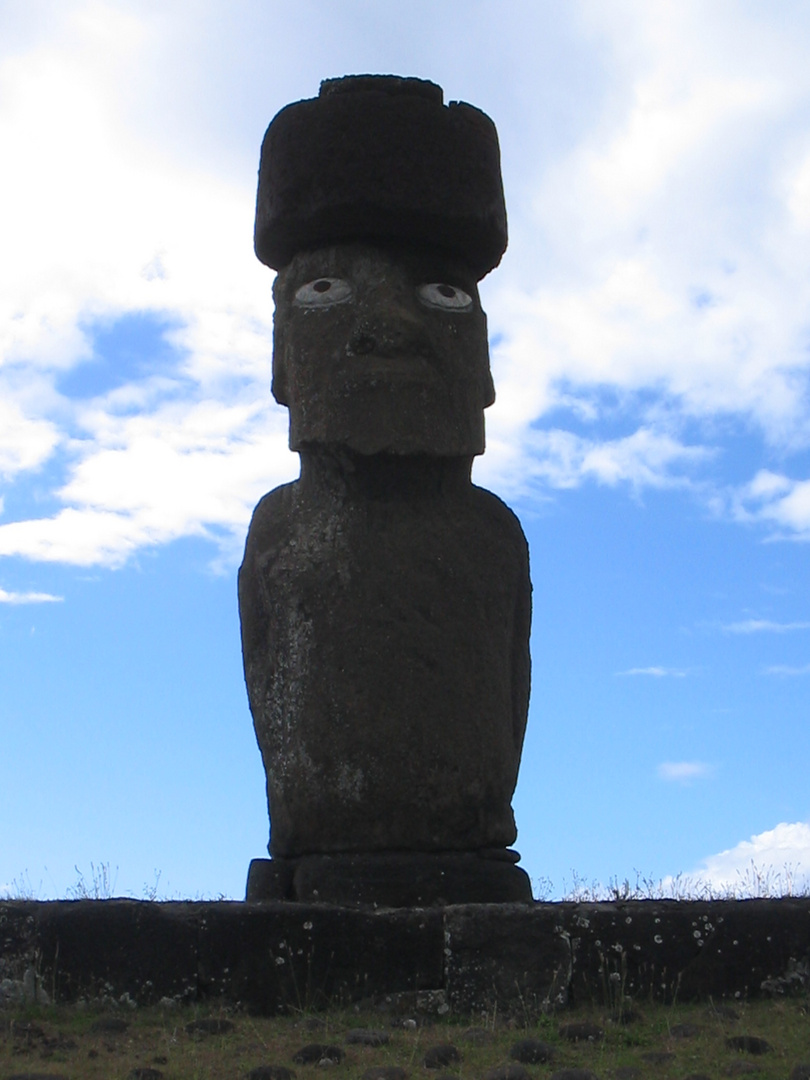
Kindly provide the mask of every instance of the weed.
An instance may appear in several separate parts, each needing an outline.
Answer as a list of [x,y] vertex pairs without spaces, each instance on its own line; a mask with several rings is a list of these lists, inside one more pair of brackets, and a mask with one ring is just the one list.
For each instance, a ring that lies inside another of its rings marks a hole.
[[111,876],[109,863],[100,863],[97,869],[91,861],[90,866],[90,878],[86,880],[83,872],[76,865],[74,868],[78,876],[76,884],[67,888],[67,898],[77,900],[104,900],[113,898],[119,868],[115,867],[115,876]]

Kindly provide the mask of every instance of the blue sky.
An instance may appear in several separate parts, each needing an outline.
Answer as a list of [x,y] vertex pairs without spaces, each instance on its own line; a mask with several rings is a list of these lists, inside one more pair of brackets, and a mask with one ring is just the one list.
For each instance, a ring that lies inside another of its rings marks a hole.
[[511,243],[501,266],[482,283],[498,399],[487,415],[488,448],[474,475],[517,509],[530,542],[534,591],[532,706],[515,806],[524,868],[558,895],[573,881],[688,875],[722,888],[755,865],[810,875],[810,600],[807,587],[810,513],[810,10],[801,3],[482,0],[466,4],[327,2],[30,2],[6,5],[0,18],[0,235],[0,821],[0,892],[26,880],[40,897],[65,895],[80,870],[109,863],[119,892],[138,895],[159,876],[162,895],[240,897],[249,860],[263,854],[268,835],[262,773],[242,681],[235,579],[251,509],[263,493],[298,472],[286,445],[287,415],[269,397],[273,276],[251,252],[258,148],[267,122],[288,102],[316,94],[321,78],[369,71],[424,76],[491,114],[500,133]]

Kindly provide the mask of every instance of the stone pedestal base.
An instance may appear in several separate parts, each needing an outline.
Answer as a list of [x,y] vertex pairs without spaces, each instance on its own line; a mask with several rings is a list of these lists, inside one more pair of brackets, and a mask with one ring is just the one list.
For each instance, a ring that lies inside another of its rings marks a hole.
[[526,873],[514,864],[519,857],[515,852],[504,850],[490,853],[427,853],[405,852],[366,854],[311,855],[293,859],[254,859],[249,867],[246,901],[291,900],[349,905],[362,904],[380,907],[421,907],[464,904],[532,902],[531,883]]

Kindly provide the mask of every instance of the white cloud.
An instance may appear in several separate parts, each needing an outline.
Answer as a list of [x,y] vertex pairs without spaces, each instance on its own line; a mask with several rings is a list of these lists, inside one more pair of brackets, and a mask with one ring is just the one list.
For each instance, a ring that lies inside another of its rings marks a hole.
[[[9,478],[20,472],[36,468],[48,458],[59,440],[58,430],[54,424],[45,420],[26,417],[18,402],[0,397],[0,475]],[[0,393],[4,389],[0,383]]]
[[[775,536],[810,538],[810,481],[762,471],[730,494],[718,474],[723,469],[715,419],[722,414],[759,432],[784,454],[809,443],[807,311],[810,310],[810,140],[800,118],[810,97],[810,66],[795,23],[693,4],[579,5],[567,30],[581,42],[598,38],[608,62],[600,98],[572,132],[550,114],[548,142],[527,137],[525,102],[538,93],[532,43],[516,33],[514,67],[521,101],[503,93],[496,109],[506,160],[518,171],[506,176],[512,244],[503,266],[485,286],[492,328],[503,338],[494,350],[498,400],[488,415],[488,454],[476,464],[476,478],[507,493],[542,498],[590,482],[627,488],[686,488],[740,522],[770,529]],[[205,10],[206,30],[183,52],[182,87],[167,45],[184,21],[172,7],[73,1],[51,7],[0,59],[0,142],[10,163],[0,176],[0,371],[16,373],[0,387],[0,473],[18,480],[57,454],[66,454],[67,481],[52,493],[64,509],[42,520],[11,522],[0,528],[0,554],[115,565],[144,545],[223,531],[232,539],[244,526],[251,499],[296,469],[283,445],[284,414],[251,415],[243,431],[235,421],[246,400],[268,402],[272,276],[255,259],[250,246],[259,129],[229,150],[255,164],[235,169],[225,148],[232,124],[204,128],[189,85],[213,105],[202,42],[215,25],[236,36],[217,6]],[[57,376],[92,354],[92,324],[137,311],[172,315],[185,385],[132,382],[98,404],[90,421],[56,393]],[[268,77],[257,50],[217,70],[217,109],[242,111]],[[277,80],[262,121],[300,90],[290,57],[277,57],[289,83]],[[476,101],[476,72],[455,71]],[[239,34],[252,24],[247,7],[238,7]],[[122,419],[123,401],[142,423]],[[577,426],[551,414],[555,410],[575,415]]]
[[763,632],[776,633],[783,633],[806,630],[810,629],[810,622],[802,621],[786,622],[782,623],[764,619],[750,619],[725,625],[722,628],[727,632],[739,634],[747,634]]
[[19,555],[30,559],[86,565],[122,565],[138,548],[162,544],[189,534],[207,536],[236,555],[243,543],[252,508],[267,488],[296,476],[298,460],[286,449],[286,430],[277,413],[255,404],[222,405],[211,400],[193,403],[164,404],[152,412],[122,419],[103,409],[84,418],[92,436],[76,450],[80,457],[67,484],[57,494],[67,506],[51,517],[0,525],[0,555]]
[[765,668],[764,673],[769,675],[786,676],[801,676],[810,674],[810,664],[802,666],[774,665]]
[[[53,37],[0,61],[0,135],[8,161],[17,163],[0,176],[0,225],[5,239],[0,273],[0,369],[14,373],[0,401],[0,474],[18,477],[61,453],[67,478],[52,494],[64,508],[45,518],[13,521],[0,526],[0,554],[86,565],[119,565],[141,547],[165,543],[184,535],[205,535],[237,554],[252,507],[267,488],[296,475],[297,463],[286,447],[286,416],[269,399],[269,368],[272,328],[271,274],[255,260],[251,244],[255,177],[246,172],[242,187],[159,154],[126,123],[129,96],[146,77],[144,64],[162,24],[140,10],[100,3],[76,4],[60,12]],[[56,377],[92,354],[92,326],[131,312],[170,315],[180,371],[130,382],[88,405],[67,401],[56,392]]]
[[0,604],[18,605],[55,602],[61,602],[64,598],[50,594],[38,592],[8,592],[0,587]]
[[739,521],[761,523],[776,528],[776,535],[789,536],[810,541],[810,480],[795,480],[763,468],[751,481],[731,494],[731,512]]
[[666,781],[688,784],[697,779],[705,779],[713,774],[713,767],[706,763],[698,761],[686,761],[684,762],[665,762],[659,765],[657,771],[660,778]]
[[782,892],[797,891],[810,885],[810,824],[803,822],[779,824],[772,829],[753,836],[731,848],[703,860],[700,867],[686,877],[696,884],[707,884],[717,893],[727,892],[749,895],[778,895]]
[[659,678],[666,677],[685,677],[687,673],[684,669],[669,668],[660,666],[651,666],[632,668],[616,674],[623,676],[636,676],[641,675]]
[[488,447],[486,456],[476,462],[476,480],[519,494],[540,485],[556,489],[569,489],[588,481],[608,486],[627,485],[632,489],[681,487],[690,485],[689,474],[711,454],[705,447],[684,445],[667,433],[644,427],[625,437],[601,441],[580,436],[560,428],[541,431],[528,429],[521,433],[512,433],[488,427]]

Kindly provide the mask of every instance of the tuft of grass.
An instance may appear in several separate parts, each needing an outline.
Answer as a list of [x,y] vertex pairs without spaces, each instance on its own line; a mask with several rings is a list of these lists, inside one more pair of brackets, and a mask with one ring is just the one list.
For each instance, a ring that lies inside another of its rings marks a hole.
[[[771,865],[760,867],[752,860],[744,871],[737,870],[735,882],[716,886],[702,878],[683,874],[660,879],[634,871],[635,881],[614,877],[605,885],[595,880],[588,880],[572,870],[572,883],[563,882],[562,901],[583,903],[618,902],[645,900],[711,901],[715,900],[770,899],[789,897],[807,897],[810,893],[810,879],[796,866],[786,863],[780,871]],[[546,901],[554,897],[554,885],[547,877],[532,881],[536,899]]]
[[114,875],[111,871],[109,862],[101,862],[97,868],[92,861],[90,867],[90,874],[87,879],[78,866],[73,866],[78,876],[75,884],[67,888],[67,898],[77,900],[105,900],[114,898],[118,872],[117,866]]

